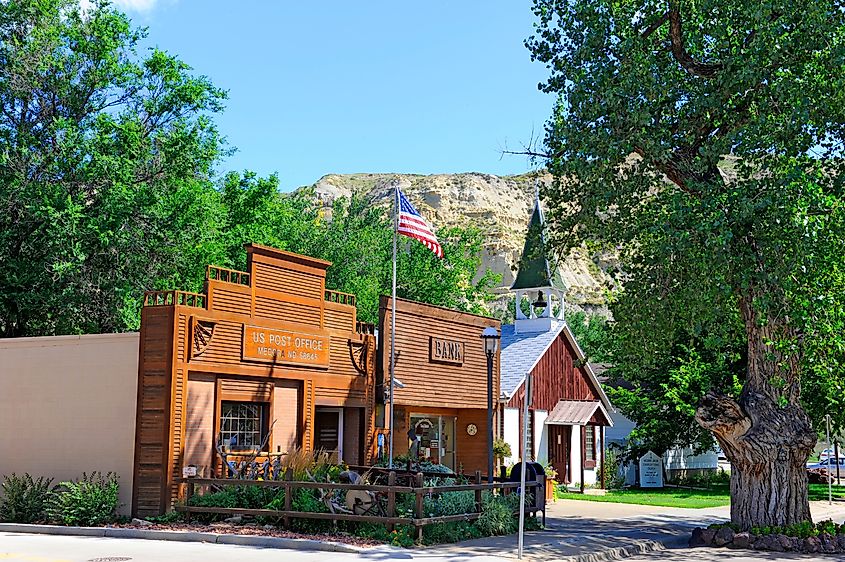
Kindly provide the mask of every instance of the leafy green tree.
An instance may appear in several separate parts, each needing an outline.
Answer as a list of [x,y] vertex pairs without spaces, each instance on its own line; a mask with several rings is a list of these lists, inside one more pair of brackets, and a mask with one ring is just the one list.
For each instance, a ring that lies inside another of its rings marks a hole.
[[146,32],[132,27],[128,18],[104,2],[96,2],[83,11],[76,0],[12,0],[0,3],[0,262],[0,336],[112,331],[136,327],[138,299],[143,290],[166,285],[190,285],[197,274],[196,260],[217,237],[213,226],[221,215],[216,196],[208,190],[213,165],[221,151],[221,141],[208,115],[220,110],[225,94],[205,78],[192,75],[189,67],[175,57],[155,48],[142,56],[135,51]]
[[675,391],[672,402],[713,434],[732,463],[732,521],[745,529],[755,525],[785,525],[810,519],[805,463],[817,439],[813,426],[827,410],[843,422],[841,367],[845,345],[843,191],[845,118],[845,13],[837,1],[788,2],[615,0],[572,2],[535,0],[536,34],[526,41],[534,59],[546,63],[551,76],[540,88],[559,97],[547,130],[542,153],[557,181],[543,193],[550,208],[553,242],[563,248],[589,236],[621,249],[626,282],[613,307],[624,375],[654,393]]
[[572,330],[576,340],[591,362],[605,363],[611,361],[611,346],[608,322],[606,318],[597,314],[588,314],[579,310],[570,310],[566,308],[565,313],[566,322]]

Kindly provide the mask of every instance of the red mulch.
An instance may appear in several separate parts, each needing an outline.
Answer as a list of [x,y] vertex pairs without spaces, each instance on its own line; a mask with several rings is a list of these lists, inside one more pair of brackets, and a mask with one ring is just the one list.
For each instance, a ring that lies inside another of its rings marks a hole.
[[288,531],[274,527],[268,528],[255,524],[236,524],[219,522],[211,524],[195,523],[174,523],[170,524],[154,523],[147,525],[117,524],[110,527],[158,530],[165,531],[183,531],[262,536],[337,542],[362,547],[367,547],[383,545],[384,543],[347,534],[304,534]]

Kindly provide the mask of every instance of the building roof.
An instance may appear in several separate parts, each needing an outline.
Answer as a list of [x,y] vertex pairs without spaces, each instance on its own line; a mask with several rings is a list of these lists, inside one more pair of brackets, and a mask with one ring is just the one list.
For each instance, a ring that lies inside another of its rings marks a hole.
[[563,286],[556,267],[551,267],[548,260],[544,233],[545,219],[540,205],[539,196],[535,200],[535,205],[529,223],[525,243],[518,265],[517,275],[511,287],[512,290],[552,287],[562,288]]
[[610,417],[602,405],[600,401],[586,401],[560,400],[545,420],[545,424],[568,425],[587,425],[598,409],[601,411],[607,421],[610,422]]
[[[500,386],[502,397],[510,399],[523,383],[528,373],[532,371],[538,362],[558,336],[563,333],[575,351],[577,360],[584,362],[587,357],[578,344],[570,327],[562,320],[551,319],[551,330],[539,332],[517,333],[513,324],[502,325],[501,350]],[[610,402],[589,363],[585,363],[583,368],[592,385],[601,401],[605,413],[612,408]]]
[[526,377],[563,329],[565,322],[557,320],[552,320],[552,327],[550,331],[523,333],[517,333],[513,324],[503,325],[501,332],[501,393],[509,399],[522,383]]

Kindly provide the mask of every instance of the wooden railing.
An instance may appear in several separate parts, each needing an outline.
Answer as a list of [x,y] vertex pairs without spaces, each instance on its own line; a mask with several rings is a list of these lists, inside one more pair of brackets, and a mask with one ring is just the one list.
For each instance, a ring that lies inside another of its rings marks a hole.
[[207,279],[219,281],[238,285],[249,286],[250,282],[250,273],[211,265],[208,265],[207,270]]
[[149,291],[144,294],[143,306],[147,307],[179,305],[200,308],[205,308],[206,302],[206,295],[197,293],[182,291],[170,290],[172,291]]
[[375,324],[357,321],[356,324],[356,333],[360,334],[371,335],[375,335]]
[[354,307],[356,304],[356,299],[355,295],[331,290],[325,290],[325,301],[352,306]]
[[[287,469],[283,480],[240,480],[205,478],[183,478],[177,480],[183,492],[179,495],[185,499],[185,505],[176,506],[176,511],[184,512],[189,521],[192,514],[205,513],[228,515],[244,515],[282,518],[285,528],[289,528],[291,519],[314,519],[385,524],[390,531],[396,525],[409,525],[415,527],[417,540],[421,540],[423,527],[433,524],[475,520],[480,517],[482,508],[482,492],[498,490],[502,495],[516,491],[520,482],[482,483],[481,472],[475,472],[475,483],[444,486],[425,486],[423,473],[418,473],[412,476],[411,486],[397,485],[397,473],[392,471],[388,473],[388,485],[352,484],[306,481],[293,481],[291,469]],[[203,507],[191,505],[191,499],[196,493],[197,486],[209,489],[219,489],[232,486],[255,486],[284,489],[284,510],[243,508]],[[371,494],[377,507],[376,514],[360,514],[344,512],[305,512],[293,510],[292,503],[293,492],[300,489],[320,490],[324,494],[328,491],[365,491]],[[427,495],[462,491],[475,491],[474,512],[440,516],[427,516],[424,510],[424,499]],[[534,503],[525,506],[527,514],[545,510],[544,495],[539,481],[527,481],[526,492],[530,492]],[[397,494],[413,494],[415,498],[413,516],[398,516],[396,510]]]

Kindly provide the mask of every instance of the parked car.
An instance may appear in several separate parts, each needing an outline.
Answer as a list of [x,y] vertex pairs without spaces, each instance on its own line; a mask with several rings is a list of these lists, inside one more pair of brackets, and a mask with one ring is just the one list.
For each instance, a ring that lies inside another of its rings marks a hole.
[[[836,451],[832,448],[826,448],[821,451],[819,455],[819,461],[823,461],[834,456]],[[840,450],[838,455],[840,459],[845,459],[845,450]]]
[[840,472],[845,476],[845,457],[839,457],[838,461],[832,457],[816,462],[806,464],[807,469],[822,469],[826,470],[829,468],[835,473],[838,464]]

